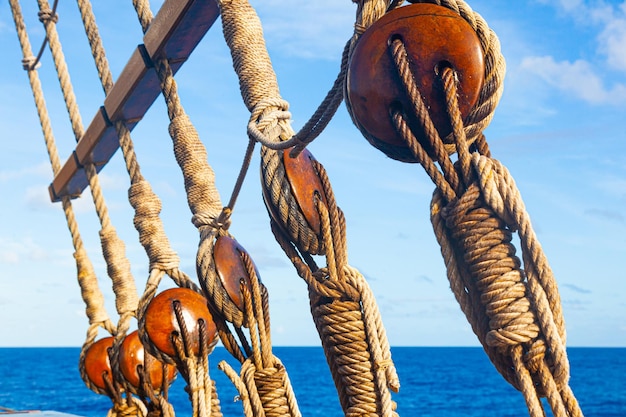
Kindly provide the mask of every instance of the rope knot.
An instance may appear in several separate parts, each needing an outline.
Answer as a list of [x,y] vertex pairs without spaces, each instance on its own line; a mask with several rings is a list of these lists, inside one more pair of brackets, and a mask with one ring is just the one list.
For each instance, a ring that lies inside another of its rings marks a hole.
[[375,370],[386,370],[391,367],[395,367],[393,360],[389,359],[384,359],[386,360],[379,361],[374,364],[375,368]]
[[23,58],[22,61],[22,65],[24,70],[29,71],[37,69],[41,67],[41,62],[34,56],[28,56],[30,57]]
[[229,228],[231,224],[230,216],[232,215],[232,210],[228,207],[224,207],[217,217],[213,213],[205,212],[198,212],[192,216],[192,222],[196,228],[200,229],[207,228],[211,231],[217,231],[219,235],[225,233]]
[[541,367],[543,362],[545,358],[546,350],[546,346],[543,340],[536,340],[532,345],[528,351],[524,355],[524,361],[526,364],[529,371],[533,374],[537,373]]
[[[287,122],[291,119],[291,115],[288,110],[289,106],[288,102],[279,97],[274,98],[267,98],[260,101],[256,104],[252,110],[247,130],[249,138],[266,146],[280,141],[284,129],[279,124],[282,122]],[[282,139],[288,139],[283,136]]]
[[177,270],[180,264],[180,260],[176,252],[169,250],[157,253],[154,259],[150,259],[150,270],[156,270],[165,272],[169,272]]
[[479,184],[485,201],[496,214],[503,220],[512,231],[516,231],[519,226],[514,213],[524,209],[523,202],[512,177],[506,168],[497,160],[475,153],[472,156],[472,164],[477,175]]
[[50,22],[55,23],[59,22],[58,21],[58,14],[51,9],[50,8],[46,8],[39,11],[38,15],[40,22],[41,22],[45,24]]

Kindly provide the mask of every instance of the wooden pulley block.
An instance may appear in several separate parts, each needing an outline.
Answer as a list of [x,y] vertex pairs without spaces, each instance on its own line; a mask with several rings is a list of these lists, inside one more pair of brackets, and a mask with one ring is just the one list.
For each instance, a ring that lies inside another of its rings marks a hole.
[[315,204],[316,196],[326,202],[321,181],[313,165],[314,157],[308,150],[305,149],[295,158],[290,157],[288,150],[283,151],[283,158],[286,174],[290,184],[294,196],[299,205],[306,220],[315,233],[319,235],[321,231],[321,220]]
[[[163,388],[163,381],[166,380],[166,385],[169,385],[174,379],[176,375],[176,367],[168,364],[164,364],[146,352],[136,330],[126,336],[122,342],[120,347],[119,358],[119,365],[121,373],[132,386],[136,388],[140,388],[140,378],[138,366],[143,366],[150,380],[151,386],[156,390]],[[164,378],[163,366],[166,366],[166,378]]]
[[207,306],[207,299],[195,291],[185,288],[172,288],[162,292],[153,298],[146,309],[144,319],[144,328],[152,344],[161,352],[171,357],[176,357],[176,351],[174,346],[173,337],[177,335],[182,338],[181,329],[175,313],[175,305],[179,305],[184,321],[184,325],[190,337],[186,349],[194,354],[199,355],[201,351],[200,346],[199,321],[203,320],[206,325],[208,342],[213,340],[217,332],[215,324]]
[[105,390],[106,386],[104,379],[106,374],[112,382],[113,376],[108,350],[113,346],[114,341],[114,337],[107,337],[97,341],[90,346],[85,353],[84,364],[85,371],[89,380],[93,384],[100,389]]
[[[251,284],[251,279],[241,257],[242,252],[248,254],[244,248],[233,238],[228,236],[219,236],[214,246],[213,253],[216,271],[232,302],[242,311],[244,310],[244,303],[240,287],[242,280],[249,289]],[[260,282],[260,276],[254,265],[255,273]]]
[[[450,67],[455,71],[458,80],[457,84],[459,108],[464,120],[476,104],[483,84],[485,71],[483,52],[478,36],[468,22],[452,10],[435,4],[417,3],[392,10],[368,28],[359,40],[353,52],[347,76],[347,93],[353,119],[369,142],[392,158],[407,162],[416,162],[401,136],[397,133],[390,115],[392,110],[401,109],[409,118],[411,126],[419,123],[413,114],[413,106],[403,85],[393,60],[391,45],[397,39],[405,45],[410,68],[434,125],[442,139],[451,133],[451,128],[440,73],[443,68]],[[428,152],[430,149],[420,128],[411,130]]]
[[[313,164],[316,158],[306,149],[302,150],[296,158],[290,156],[291,148],[282,151],[282,160],[291,195],[296,202],[301,215],[306,223],[303,227],[308,227],[318,241],[321,234],[321,220],[315,202],[320,199],[326,205],[327,201],[322,183]],[[282,220],[284,216],[279,215],[280,209],[276,207],[269,195],[269,191],[264,189],[264,198],[270,214],[277,225],[291,237],[292,241],[305,250],[318,255],[322,247],[319,243],[314,245],[315,249],[310,245],[298,241],[299,237],[293,234],[287,224]]]

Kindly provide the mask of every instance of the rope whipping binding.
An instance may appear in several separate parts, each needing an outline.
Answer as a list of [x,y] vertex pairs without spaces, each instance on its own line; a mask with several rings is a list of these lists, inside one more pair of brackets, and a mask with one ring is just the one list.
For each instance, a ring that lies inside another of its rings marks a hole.
[[[462,17],[477,34],[484,56],[484,80],[477,102],[467,115],[462,115],[459,103],[459,77],[452,66],[444,66],[437,72],[450,133],[442,136],[429,109],[433,102],[425,103],[414,69],[418,62],[401,36],[390,38],[388,51],[403,92],[409,99],[401,105],[389,108],[390,119],[397,133],[405,143],[404,147],[391,146],[375,138],[356,115],[351,102],[347,103],[354,122],[368,139],[392,158],[421,164],[436,186],[431,205],[431,221],[444,258],[451,287],[463,311],[495,367],[513,386],[522,391],[531,417],[546,415],[539,397],[545,397],[554,416],[581,416],[581,411],[569,385],[569,365],[565,349],[565,329],[557,286],[545,256],[531,226],[520,195],[510,174],[502,164],[491,157],[483,131],[490,121],[502,91],[505,66],[497,37],[482,18],[461,0],[414,1],[410,3],[432,3],[452,11]],[[516,257],[511,234],[517,231],[520,238],[523,262]]]

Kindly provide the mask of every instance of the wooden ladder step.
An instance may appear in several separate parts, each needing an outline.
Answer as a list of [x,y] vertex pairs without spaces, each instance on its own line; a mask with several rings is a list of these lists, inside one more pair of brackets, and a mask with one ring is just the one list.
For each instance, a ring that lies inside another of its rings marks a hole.
[[83,166],[92,163],[98,172],[106,165],[119,147],[119,141],[114,125],[116,121],[123,121],[131,131],[143,117],[161,92],[158,77],[152,63],[157,59],[167,57],[174,73],[180,68],[219,16],[219,9],[215,0],[166,0],[153,20],[143,39],[143,44],[138,46],[131,56],[103,103],[96,113],[72,154],[55,177],[49,188],[50,199],[55,202],[66,196],[73,198],[79,197],[89,184]]

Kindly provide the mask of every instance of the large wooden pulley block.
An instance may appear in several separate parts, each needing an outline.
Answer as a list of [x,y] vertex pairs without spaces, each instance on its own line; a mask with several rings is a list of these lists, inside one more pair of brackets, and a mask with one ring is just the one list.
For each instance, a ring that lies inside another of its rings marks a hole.
[[171,357],[176,357],[176,352],[173,341],[173,336],[182,337],[181,328],[175,312],[176,304],[181,309],[184,325],[189,335],[187,350],[198,356],[201,352],[199,326],[198,321],[203,320],[206,325],[208,342],[213,340],[217,332],[215,324],[207,306],[207,299],[200,294],[190,289],[184,288],[171,288],[160,293],[152,299],[145,312],[144,319],[144,329],[152,344],[161,352]]
[[114,337],[107,337],[97,341],[90,346],[85,353],[84,364],[85,371],[89,380],[94,385],[100,389],[104,390],[106,389],[105,374],[112,382],[113,378],[111,366],[108,350],[113,346],[114,341]]
[[[247,254],[246,250],[234,239],[228,236],[220,236],[216,242],[213,251],[216,271],[232,302],[242,311],[244,311],[244,303],[241,291],[241,283],[243,282],[250,289],[251,279],[241,256],[243,253]],[[256,275],[260,281],[260,276],[254,265]]]
[[[451,134],[451,128],[440,74],[443,67],[452,67],[458,78],[457,86],[459,107],[464,120],[477,102],[483,83],[485,70],[483,52],[477,35],[468,22],[456,13],[442,6],[424,3],[417,3],[394,9],[369,27],[359,40],[352,55],[347,76],[347,91],[353,119],[368,141],[392,158],[408,162],[416,162],[403,139],[396,131],[390,115],[392,109],[401,109],[407,116],[412,127],[419,123],[413,115],[413,107],[393,61],[391,46],[395,40],[400,40],[405,46],[410,68],[423,100],[428,108],[430,117],[441,138]],[[429,147],[420,128],[412,130],[420,142],[428,151]]]
[[[136,388],[140,388],[140,377],[138,367],[143,366],[150,380],[151,386],[156,390],[163,388],[163,381],[166,380],[167,385],[174,380],[176,373],[176,368],[168,364],[166,365],[156,359],[146,352],[142,344],[137,331],[134,331],[126,336],[122,342],[120,347],[119,358],[119,365],[121,373],[132,386]],[[166,378],[164,378],[163,366],[166,366]]]

